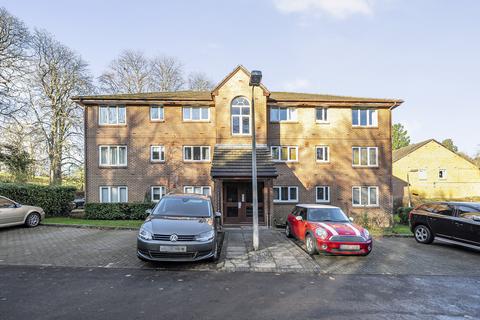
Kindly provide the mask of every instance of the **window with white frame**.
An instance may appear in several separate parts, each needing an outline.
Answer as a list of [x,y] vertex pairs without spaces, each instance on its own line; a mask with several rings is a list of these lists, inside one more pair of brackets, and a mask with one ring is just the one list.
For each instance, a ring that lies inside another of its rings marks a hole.
[[100,189],[100,202],[103,203],[124,203],[128,202],[128,188],[125,186],[101,186]]
[[210,161],[210,146],[184,146],[183,149],[183,155],[184,161]]
[[211,194],[211,187],[209,186],[184,186],[184,193],[199,194],[205,195],[206,196],[210,196]]
[[209,111],[209,107],[183,107],[183,121],[208,121],[210,117]]
[[319,203],[326,203],[330,202],[330,187],[328,186],[317,186],[316,189],[316,202]]
[[352,165],[355,166],[378,166],[378,148],[376,147],[352,147]]
[[127,146],[119,146],[103,145],[99,147],[99,162],[100,166],[127,166]]
[[320,123],[328,121],[327,112],[328,109],[324,107],[319,107],[317,108],[316,109],[316,122],[320,122]]
[[161,146],[157,145],[155,146],[151,146],[150,153],[150,160],[153,162],[161,162],[165,161],[165,150],[164,146]]
[[274,106],[270,107],[270,122],[277,122],[292,121],[296,121],[297,117],[296,108],[290,107],[279,107]]
[[379,206],[379,190],[377,186],[353,186],[352,189],[352,206]]
[[163,121],[164,119],[164,107],[160,105],[151,105],[150,108],[150,119],[153,121]]
[[378,113],[376,109],[365,109],[361,108],[363,109],[352,109],[352,126],[371,127],[377,127],[378,125]]
[[152,186],[151,189],[151,200],[152,202],[156,202],[160,201],[162,197],[166,194],[166,187],[164,186]]
[[419,169],[418,172],[418,179],[421,180],[427,180],[427,170],[425,169]]
[[99,109],[99,124],[102,125],[119,125],[126,124],[126,107],[122,105],[117,105],[119,106],[113,105],[115,106],[100,106]]
[[447,177],[447,170],[445,169],[439,169],[438,174],[438,178],[441,179],[446,179]]
[[274,193],[273,200],[275,202],[298,202],[298,187],[294,186],[274,186],[273,189]]
[[316,146],[316,161],[319,162],[329,162],[329,147],[327,146]]
[[298,147],[296,146],[271,146],[271,152],[272,160],[278,162],[293,162],[298,161]]
[[244,97],[238,97],[233,99],[231,105],[231,116],[232,134],[237,135],[249,135],[251,130],[250,129],[251,125],[250,114],[250,105],[248,100]]

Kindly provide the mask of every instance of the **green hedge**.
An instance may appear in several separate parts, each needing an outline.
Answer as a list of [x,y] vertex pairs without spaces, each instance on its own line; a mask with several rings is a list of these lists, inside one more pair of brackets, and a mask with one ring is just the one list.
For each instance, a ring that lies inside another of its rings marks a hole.
[[87,203],[85,206],[85,212],[84,219],[107,220],[141,220],[146,219],[147,215],[145,211],[152,208],[154,204],[150,203]]
[[411,207],[399,207],[398,209],[397,207],[396,213],[398,216],[401,224],[408,224],[409,222],[409,213],[414,209]]
[[0,183],[0,195],[4,196],[24,205],[29,205],[41,207],[48,216],[67,216],[71,210],[71,204],[74,199],[76,190],[75,187],[61,186],[49,186],[29,184]]

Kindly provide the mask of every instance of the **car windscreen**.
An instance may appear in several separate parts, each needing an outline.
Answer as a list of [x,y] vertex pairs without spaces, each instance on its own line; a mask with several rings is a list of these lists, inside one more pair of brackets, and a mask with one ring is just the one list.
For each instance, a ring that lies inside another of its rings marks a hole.
[[308,219],[309,221],[318,222],[326,221],[331,222],[348,222],[349,220],[342,210],[338,208],[309,208],[308,211]]
[[184,197],[173,197],[171,198],[165,198],[161,199],[160,203],[155,207],[153,214],[163,216],[188,217],[211,217],[211,206],[209,201],[204,199],[200,199]]

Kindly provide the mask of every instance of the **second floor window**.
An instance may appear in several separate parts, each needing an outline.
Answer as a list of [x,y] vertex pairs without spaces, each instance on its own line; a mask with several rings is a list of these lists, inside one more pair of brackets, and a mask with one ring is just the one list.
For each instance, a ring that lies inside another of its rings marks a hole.
[[352,109],[352,126],[363,127],[374,127],[378,126],[378,117],[377,110],[375,109]]
[[211,187],[209,186],[184,186],[184,193],[201,194],[205,195],[206,196],[210,196],[211,194]]
[[184,146],[183,149],[184,161],[210,161],[210,146]]
[[209,119],[209,107],[183,107],[183,121],[208,121]]
[[273,161],[282,162],[294,162],[298,160],[298,147],[296,146],[271,146],[271,153],[272,159]]
[[378,206],[379,204],[378,195],[379,197],[378,186],[353,186],[352,189],[352,206]]
[[165,151],[164,146],[151,146],[151,154],[150,158],[152,162],[161,162],[165,161]]
[[329,147],[327,146],[317,146],[316,149],[316,161],[319,162],[329,162]]
[[164,119],[164,110],[163,106],[153,105],[150,108],[150,119],[153,121],[163,121]]
[[296,109],[292,107],[270,107],[270,122],[282,122],[295,121],[297,120]]
[[102,125],[119,125],[126,124],[126,107],[124,106],[100,106],[99,109],[99,124]]
[[250,105],[248,101],[245,97],[237,97],[232,101],[231,108],[232,134],[245,135],[250,135]]
[[99,164],[102,166],[127,166],[127,146],[99,146]]
[[328,121],[327,114],[327,108],[319,107],[320,108],[316,108],[316,122],[326,122]]
[[376,147],[352,147],[352,162],[353,166],[377,166],[378,164],[378,148]]

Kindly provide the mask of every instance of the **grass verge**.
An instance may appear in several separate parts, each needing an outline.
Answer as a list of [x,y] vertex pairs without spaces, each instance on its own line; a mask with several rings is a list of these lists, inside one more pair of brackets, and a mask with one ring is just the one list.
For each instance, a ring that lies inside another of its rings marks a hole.
[[42,221],[43,224],[48,224],[71,225],[94,226],[100,227],[131,228],[139,228],[142,224],[144,220],[93,220],[77,218],[69,217],[49,217]]

